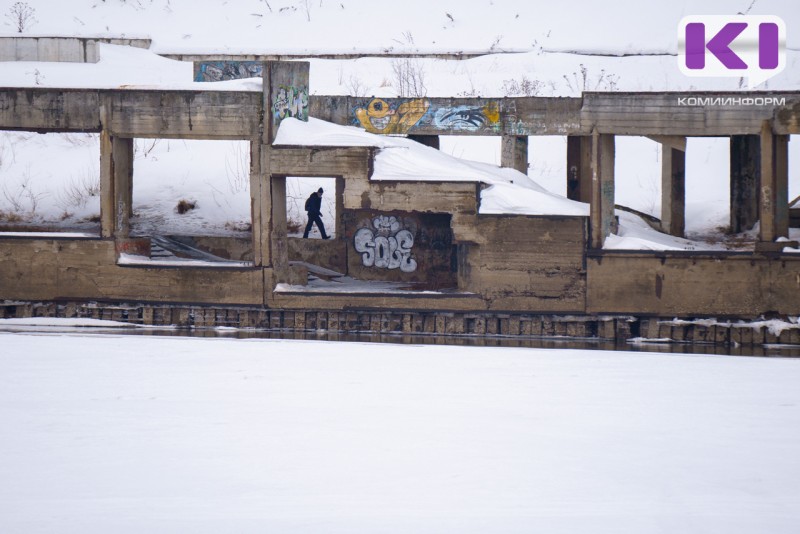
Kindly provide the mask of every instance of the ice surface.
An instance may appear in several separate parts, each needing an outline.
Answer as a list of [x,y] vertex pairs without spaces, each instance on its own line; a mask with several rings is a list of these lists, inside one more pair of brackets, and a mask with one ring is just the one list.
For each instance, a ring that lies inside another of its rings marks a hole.
[[187,532],[463,533],[606,532],[639,534],[661,532],[794,533],[800,517],[800,458],[800,360],[566,350],[478,348],[260,340],[152,338],[148,336],[26,335],[0,333],[0,478],[0,532],[164,533]]

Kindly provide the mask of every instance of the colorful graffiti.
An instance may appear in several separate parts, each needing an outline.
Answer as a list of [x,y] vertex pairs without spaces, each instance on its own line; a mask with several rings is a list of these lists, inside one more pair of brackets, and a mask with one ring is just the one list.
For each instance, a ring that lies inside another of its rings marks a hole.
[[279,85],[276,91],[272,106],[274,121],[278,123],[285,118],[289,117],[293,117],[303,121],[308,121],[308,112],[309,100],[307,87],[298,87],[287,85]]
[[263,67],[261,62],[249,61],[216,61],[212,62],[202,62],[195,64],[195,82],[212,82],[257,77],[262,77]]
[[354,235],[354,246],[356,251],[361,253],[362,263],[365,267],[372,267],[390,269],[398,269],[407,273],[414,272],[417,268],[417,261],[411,257],[411,250],[414,244],[414,234],[407,229],[402,228],[401,222],[394,216],[379,216],[371,220],[372,228],[360,228]]
[[417,99],[406,101],[394,107],[384,100],[379,98],[373,98],[366,107],[360,107],[355,109],[355,116],[358,124],[369,132],[384,134],[406,134],[412,127],[416,125],[429,109],[431,103],[426,99]]
[[499,127],[499,106],[494,102],[490,102],[481,107],[461,105],[463,106],[444,107],[437,109],[433,115],[433,125],[440,129],[462,131],[475,131],[483,129],[494,129]]
[[492,101],[480,106],[459,105],[455,106],[439,106],[424,98],[408,100],[386,100],[379,98],[374,98],[364,105],[355,107],[353,111],[353,123],[372,133],[383,134],[406,134],[428,128],[439,130],[476,132],[482,130],[500,131],[500,108],[497,102]]

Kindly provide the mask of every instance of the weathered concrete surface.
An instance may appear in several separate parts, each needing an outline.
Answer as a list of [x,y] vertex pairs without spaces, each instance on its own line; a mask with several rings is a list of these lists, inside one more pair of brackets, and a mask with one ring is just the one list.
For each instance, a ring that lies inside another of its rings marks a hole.
[[595,249],[602,249],[606,237],[616,231],[614,174],[615,170],[615,140],[613,135],[601,134],[595,131],[592,136],[592,158],[591,162],[592,176],[592,193],[590,207],[591,246]]
[[158,302],[211,302],[258,305],[263,304],[264,288],[262,270],[253,268],[222,269],[208,268],[127,267],[117,265],[114,240],[28,239],[0,238],[0,299],[27,299],[56,300],[66,298],[78,299],[143,300]]
[[760,137],[756,135],[739,135],[730,137],[730,229],[732,233],[738,233],[749,230],[753,227],[758,220],[761,164]]
[[536,311],[540,310],[581,313],[585,309],[586,277],[584,262],[587,234],[587,221],[585,217],[549,217],[480,215],[478,219],[485,241],[482,245],[469,247],[460,274],[467,285],[459,289],[478,293],[488,300],[491,309]]
[[591,136],[584,136],[570,135],[567,139],[567,198],[578,201],[587,203],[591,203],[592,179],[591,161],[592,155],[592,140]]
[[99,38],[44,36],[15,36],[13,37],[0,37],[0,61],[76,62],[83,63],[96,63],[99,59],[98,43],[103,43],[137,47],[146,49],[150,47],[151,39]]
[[697,315],[711,315],[743,317],[754,317],[769,312],[784,314],[800,314],[800,259],[786,256],[771,258],[747,254],[655,253],[604,253],[590,254],[587,261],[588,290],[587,313],[623,313],[686,316]]
[[527,175],[528,169],[528,149],[529,145],[527,136],[503,135],[501,139],[501,166],[514,169],[522,173]]
[[99,60],[96,40],[61,37],[1,37],[0,42],[0,61],[29,61],[95,63]]
[[125,137],[172,138],[191,139],[250,139],[257,135],[261,109],[261,94],[248,92],[194,91],[163,91],[117,90],[106,93],[106,97],[110,99],[110,128],[115,135]]
[[761,138],[759,214],[760,222],[759,237],[762,242],[773,243],[778,237],[788,237],[789,214],[788,209],[788,146],[789,138],[785,135],[774,135],[770,121],[764,121],[762,125]]
[[80,132],[99,132],[101,128],[100,112],[101,100],[101,92],[96,90],[46,89],[23,89],[5,88],[0,90],[0,129],[9,130]]
[[[669,93],[584,93],[581,111],[581,126],[584,131],[594,128],[601,132],[623,135],[729,136],[733,135],[760,134],[762,121],[775,119],[775,134],[800,133],[798,117],[800,110],[800,92],[793,92]],[[698,104],[692,105],[693,99],[735,99],[730,105]],[[755,103],[756,99],[785,98],[785,104],[781,106]],[[745,105],[734,103],[742,99],[754,99],[754,104]]]
[[345,274],[347,270],[347,242],[341,239],[332,239],[328,240],[295,238],[291,237],[288,240],[288,257],[289,261],[300,261],[315,265],[341,273]]
[[683,238],[685,229],[685,166],[686,152],[662,143],[662,194],[661,217],[661,228],[664,233]]
[[[486,99],[466,98],[381,99],[339,96],[309,96],[308,115],[339,124],[358,125],[376,133],[395,133],[421,135],[590,135],[594,129],[603,134],[656,136],[706,136],[759,135],[763,120],[773,121],[774,134],[781,135],[800,133],[800,92],[670,93],[586,93],[580,98],[527,97]],[[16,89],[0,87],[0,128],[57,131],[97,131],[99,127],[98,104],[102,94],[113,100],[114,134],[127,137],[156,137],[246,139],[255,137],[262,113],[269,113],[272,102],[264,103],[259,92],[137,90],[67,90],[36,88]],[[687,105],[690,98],[727,99],[747,99],[758,102],[768,99],[785,99],[784,104],[742,105]],[[392,110],[397,119],[390,127],[378,126],[371,119]]]

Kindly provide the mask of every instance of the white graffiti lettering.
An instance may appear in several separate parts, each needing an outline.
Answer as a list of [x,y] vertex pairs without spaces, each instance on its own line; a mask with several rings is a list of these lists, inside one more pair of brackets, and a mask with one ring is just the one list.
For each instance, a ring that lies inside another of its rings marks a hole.
[[411,257],[411,252],[414,242],[414,236],[408,229],[401,229],[401,223],[393,216],[379,216],[371,221],[374,229],[368,228],[361,228],[354,235],[354,246],[357,252],[361,253],[362,263],[365,267],[371,267],[391,269],[399,269],[403,272],[414,272],[417,267],[417,261]]

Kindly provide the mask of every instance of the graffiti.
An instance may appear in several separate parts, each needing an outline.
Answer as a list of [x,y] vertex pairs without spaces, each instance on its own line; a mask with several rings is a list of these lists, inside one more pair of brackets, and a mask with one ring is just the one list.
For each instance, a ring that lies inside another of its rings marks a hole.
[[202,62],[195,64],[195,82],[215,82],[229,80],[258,77],[262,77],[262,63],[253,61],[217,61],[213,62]]
[[308,121],[308,108],[309,100],[307,87],[298,87],[286,85],[279,85],[273,103],[272,108],[274,119],[276,123],[288,117],[292,117],[297,118],[303,121]]
[[437,109],[433,115],[433,123],[437,128],[446,130],[469,131],[475,131],[487,128],[495,129],[499,128],[499,107],[495,102],[491,102],[479,107],[471,106],[466,106],[444,107]]
[[426,99],[417,99],[406,101],[394,107],[381,98],[373,98],[366,107],[359,107],[354,110],[357,123],[367,131],[372,133],[387,134],[406,134],[412,127],[416,125],[427,112],[431,103]]
[[449,131],[468,131],[473,132],[483,130],[501,131],[499,102],[491,101],[481,106],[470,105],[448,106],[437,106],[425,98],[409,100],[397,100],[387,101],[380,98],[373,98],[365,105],[356,107],[353,111],[354,118],[353,123],[372,133],[383,134],[408,134],[412,129],[418,131],[428,128]]
[[401,223],[393,216],[378,216],[371,221],[374,230],[370,228],[361,228],[355,233],[354,240],[355,250],[362,255],[362,264],[366,267],[393,269],[399,268],[402,272],[410,273],[415,271],[417,267],[417,261],[411,257],[411,250],[414,244],[414,236],[409,230],[403,229]]

